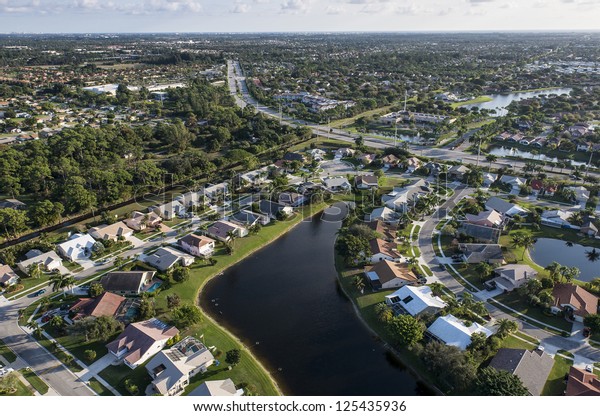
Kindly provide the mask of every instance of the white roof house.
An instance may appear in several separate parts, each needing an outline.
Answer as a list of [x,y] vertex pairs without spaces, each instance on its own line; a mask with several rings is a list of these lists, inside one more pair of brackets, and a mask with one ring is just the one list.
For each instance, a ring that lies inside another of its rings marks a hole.
[[590,197],[590,191],[585,188],[586,187],[580,186],[572,186],[567,189],[569,189],[573,191],[575,195],[575,200],[579,203],[587,203]]
[[93,237],[88,234],[73,234],[68,241],[61,243],[56,246],[60,254],[72,261],[76,261],[78,259],[86,259],[91,255],[93,246],[96,242]]
[[53,251],[49,251],[51,252],[37,254],[30,256],[28,252],[26,255],[27,259],[16,264],[19,269],[24,273],[29,274],[29,266],[36,264],[47,270],[52,270],[62,266],[62,260],[58,254]]
[[351,185],[346,177],[340,176],[338,177],[328,177],[322,179],[325,187],[330,191],[333,192],[343,191],[347,191],[351,189]]
[[223,380],[215,380],[207,381],[203,383],[191,392],[190,392],[188,396],[239,396],[243,395],[244,391],[243,389],[236,389],[235,385],[231,379],[227,379]]
[[527,179],[514,176],[506,175],[502,175],[500,178],[500,182],[511,185],[512,189],[520,189],[521,186],[526,184],[526,180]]
[[393,223],[398,222],[398,217],[395,211],[387,207],[381,207],[373,210],[371,214],[369,214],[369,221],[381,220],[387,223]]
[[228,183],[226,182],[222,182],[222,183],[211,185],[204,188],[204,194],[209,198],[215,198],[219,195],[224,195],[228,193]]
[[475,333],[483,333],[487,337],[491,336],[494,333],[489,329],[477,323],[473,323],[468,327],[459,319],[452,315],[438,317],[436,320],[427,330],[431,336],[448,345],[455,346],[464,351],[471,344],[471,336]]
[[161,351],[152,358],[145,367],[152,378],[152,388],[158,393],[162,395],[176,396],[182,394],[189,383],[190,378],[196,374],[206,372],[208,367],[214,363],[214,356],[201,342],[192,337],[187,337],[169,349]]
[[433,313],[445,307],[446,303],[439,298],[432,295],[432,291],[430,287],[426,286],[417,287],[413,286],[403,286],[398,290],[387,296],[385,302],[392,307],[399,306],[406,312],[412,316],[416,316],[426,312]]
[[542,224],[552,226],[562,227],[563,226],[570,226],[569,218],[572,216],[572,212],[559,209],[557,210],[550,210],[542,212],[541,218]]

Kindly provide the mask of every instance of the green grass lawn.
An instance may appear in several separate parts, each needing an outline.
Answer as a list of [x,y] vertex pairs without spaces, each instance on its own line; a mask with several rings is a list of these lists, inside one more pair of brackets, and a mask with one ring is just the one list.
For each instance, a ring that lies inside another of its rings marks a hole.
[[[537,342],[533,345],[518,338],[512,335],[506,337],[502,342],[502,348],[524,349],[528,350],[532,350],[535,346],[539,344]],[[517,335],[522,338],[524,338],[522,333],[518,333]]]
[[23,292],[33,287],[46,283],[50,280],[51,274],[49,273],[42,273],[40,277],[38,278],[25,277],[20,279],[20,284],[23,285],[23,289],[17,292],[9,293],[8,297],[19,294],[19,292]]
[[[521,313],[546,324],[560,329],[560,330],[571,333],[572,324],[566,321],[564,318],[555,316],[548,316],[538,307],[530,305],[515,291],[507,294],[502,294],[495,297],[495,300]],[[507,310],[511,315],[515,316],[517,315]],[[541,325],[533,322],[531,323],[537,326]]]
[[88,385],[89,385],[91,389],[95,391],[99,396],[113,396],[113,393],[109,390],[104,387],[99,381],[92,377],[89,381]]
[[[43,329],[60,344],[69,351],[71,355],[88,365],[107,354],[108,351],[105,345],[110,341],[100,342],[102,341],[87,342],[84,336],[67,334],[62,335],[54,328],[49,325],[45,325]],[[92,350],[96,352],[96,359],[92,361],[85,358],[85,350]]]
[[572,364],[572,360],[567,359],[557,356],[554,357],[555,363],[552,369],[542,392],[542,396],[562,396],[566,388],[565,376],[567,375]]
[[151,378],[146,369],[145,363],[140,365],[133,370],[128,367],[124,364],[117,366],[109,366],[98,374],[121,394],[125,396],[132,396],[127,390],[125,386],[126,380],[129,380],[138,387],[139,391],[137,395],[143,396],[145,389],[151,381]]
[[468,281],[473,285],[479,289],[484,290],[485,288],[481,279],[481,277],[474,269],[475,265],[471,264],[463,263],[458,263],[453,265],[458,272]]
[[17,357],[7,345],[1,340],[0,341],[0,355],[6,360],[10,363],[14,362],[17,358]]
[[48,351],[64,364],[73,372],[78,372],[83,369],[73,360],[71,361],[67,360],[67,354],[60,350],[57,350],[50,340],[43,336],[40,338],[36,338],[38,343],[44,347]]
[[17,380],[17,388],[16,392],[10,394],[0,393],[0,397],[5,396],[32,396],[34,395],[30,388],[25,385],[21,380]]
[[420,266],[426,276],[433,276],[433,274],[430,268],[426,265],[422,265],[424,264],[420,265]]
[[46,383],[33,372],[32,370],[22,369],[21,372],[25,378],[31,385],[33,388],[43,395],[47,393],[49,389]]

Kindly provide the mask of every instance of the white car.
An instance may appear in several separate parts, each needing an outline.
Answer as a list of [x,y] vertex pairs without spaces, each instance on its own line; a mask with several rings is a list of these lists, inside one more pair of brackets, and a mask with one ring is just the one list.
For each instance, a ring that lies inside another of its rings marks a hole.
[[585,366],[585,371],[592,373],[593,373],[593,367],[595,367],[591,364],[589,364]]

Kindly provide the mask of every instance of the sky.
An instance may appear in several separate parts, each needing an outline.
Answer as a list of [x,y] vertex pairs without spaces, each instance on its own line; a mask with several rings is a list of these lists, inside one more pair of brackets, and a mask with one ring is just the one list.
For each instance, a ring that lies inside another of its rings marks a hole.
[[190,32],[226,32],[397,31],[510,31],[600,30],[600,0],[594,0],[0,0],[0,33],[41,33]]

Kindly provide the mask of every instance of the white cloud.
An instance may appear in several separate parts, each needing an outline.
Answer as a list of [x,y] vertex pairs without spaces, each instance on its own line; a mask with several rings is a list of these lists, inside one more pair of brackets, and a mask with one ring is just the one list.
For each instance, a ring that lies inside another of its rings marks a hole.
[[250,7],[248,4],[237,1],[236,1],[231,10],[232,13],[237,13],[242,14],[247,13],[250,11]]
[[285,0],[281,5],[281,13],[306,13],[310,10],[311,6],[312,0]]

